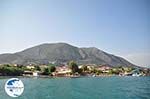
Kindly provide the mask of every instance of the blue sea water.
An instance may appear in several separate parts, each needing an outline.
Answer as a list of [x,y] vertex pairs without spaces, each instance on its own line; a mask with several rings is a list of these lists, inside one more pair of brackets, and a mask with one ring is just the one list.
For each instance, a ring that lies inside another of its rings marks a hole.
[[[150,99],[150,77],[120,77],[116,76],[118,77],[91,77],[71,78],[20,78],[23,82],[25,87],[24,91],[22,95],[16,98],[17,99]],[[5,82],[9,79],[8,78],[7,78],[0,79],[0,99],[16,99],[7,95],[4,89]]]

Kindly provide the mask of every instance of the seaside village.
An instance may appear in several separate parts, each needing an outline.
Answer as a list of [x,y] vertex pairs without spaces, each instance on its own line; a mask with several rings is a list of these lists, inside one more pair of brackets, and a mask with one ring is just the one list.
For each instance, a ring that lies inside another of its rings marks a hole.
[[58,66],[54,64],[42,65],[38,65],[32,64],[26,65],[10,64],[1,64],[0,67],[0,76],[17,76],[34,77],[68,77],[72,77],[89,76],[93,77],[100,76],[116,76],[114,75],[121,76],[150,76],[150,69],[148,68],[146,68],[130,67],[124,66],[113,67],[111,66],[106,64],[104,65],[86,64],[84,65],[77,65],[77,63],[73,61],[71,61],[67,63],[69,64],[62,65],[58,65]]

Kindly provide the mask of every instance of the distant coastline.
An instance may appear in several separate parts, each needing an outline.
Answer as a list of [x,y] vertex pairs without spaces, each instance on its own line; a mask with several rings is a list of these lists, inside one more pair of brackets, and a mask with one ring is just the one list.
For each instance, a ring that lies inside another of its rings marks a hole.
[[150,76],[150,69],[148,68],[129,67],[127,66],[111,67],[108,65],[94,65],[90,64],[79,65],[74,61],[70,61],[68,64],[68,65],[55,66],[55,64],[43,65],[35,65],[31,64],[26,66],[14,64],[6,64],[0,65],[0,76],[3,77],[15,76],[22,77],[40,77],[44,78],[44,77],[48,78],[57,77],[67,77],[71,78],[86,77],[96,77],[113,76]]

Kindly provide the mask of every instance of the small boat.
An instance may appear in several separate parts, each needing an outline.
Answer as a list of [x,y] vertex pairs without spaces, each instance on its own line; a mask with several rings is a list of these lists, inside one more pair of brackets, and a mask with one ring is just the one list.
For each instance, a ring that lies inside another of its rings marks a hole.
[[136,74],[132,74],[132,76],[135,76],[138,77],[142,75],[140,74],[134,73]]
[[70,76],[70,78],[79,78],[81,76],[79,75],[74,75]]
[[92,74],[92,77],[96,77],[95,73],[93,76]]

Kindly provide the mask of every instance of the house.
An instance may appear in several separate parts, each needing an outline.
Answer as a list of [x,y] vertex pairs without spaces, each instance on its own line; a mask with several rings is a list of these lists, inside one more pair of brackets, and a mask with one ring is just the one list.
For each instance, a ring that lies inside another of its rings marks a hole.
[[34,69],[35,67],[31,65],[30,66],[26,66],[27,69]]
[[23,76],[35,76],[35,77],[39,76],[40,72],[38,71],[33,71],[35,72],[29,71],[24,71]]
[[97,69],[103,71],[113,69],[111,67],[106,65],[101,65],[103,66],[98,66]]
[[14,67],[17,67],[19,65],[17,64],[13,64]]
[[88,70],[92,70],[97,66],[94,64],[88,64],[90,65],[86,65]]
[[84,66],[82,65],[78,66],[78,68],[80,69]]
[[97,67],[96,68],[96,69],[107,73],[107,71],[108,73],[110,69],[113,69],[108,65],[102,65]]
[[31,76],[33,74],[32,71],[24,71],[23,76]]
[[60,66],[56,67],[56,72],[52,75],[57,76],[69,76],[71,72],[71,68],[70,70],[67,66]]
[[38,72],[33,72],[34,73],[32,73],[34,77],[35,75],[35,77],[39,76]]

